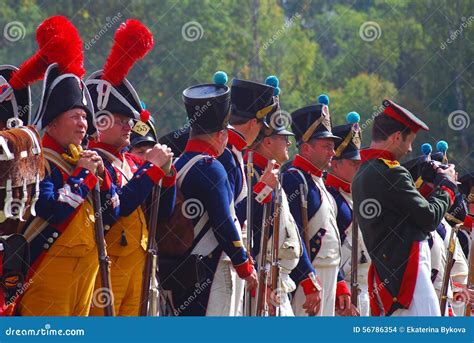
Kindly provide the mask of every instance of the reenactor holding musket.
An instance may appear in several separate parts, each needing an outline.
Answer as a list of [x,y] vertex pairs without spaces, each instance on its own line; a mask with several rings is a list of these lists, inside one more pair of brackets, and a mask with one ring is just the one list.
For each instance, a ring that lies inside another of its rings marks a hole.
[[[86,82],[91,95],[97,118],[97,125],[100,132],[98,138],[90,142],[91,148],[103,157],[107,174],[113,187],[116,191],[116,195],[110,199],[112,204],[105,209],[103,216],[107,247],[111,260],[111,275],[113,295],[113,301],[117,316],[137,316],[139,312],[146,253],[148,237],[147,224],[142,205],[150,194],[154,186],[161,182],[164,188],[174,188],[176,174],[170,167],[173,154],[167,146],[155,145],[145,153],[143,160],[123,151],[130,143],[130,135],[134,120],[145,122],[149,119],[150,115],[141,102],[137,93],[126,78],[129,69],[153,47],[153,36],[139,20],[128,20],[116,31],[114,45],[103,69],[93,73]],[[91,312],[92,315],[103,315],[103,305],[96,302]],[[100,292],[101,285],[98,279],[96,285],[96,292]],[[137,43],[131,45],[126,45],[132,40]],[[173,200],[167,200],[168,205]],[[165,210],[162,215],[168,215]],[[154,202],[149,206],[155,206]]]
[[[250,290],[255,289],[257,282],[254,266],[244,246],[233,204],[234,194],[228,180],[228,175],[222,163],[217,158],[225,151],[228,140],[228,125],[230,113],[230,90],[223,79],[217,79],[218,83],[195,85],[183,91],[183,98],[191,128],[190,137],[184,152],[174,164],[178,173],[177,179],[178,197],[184,199],[174,210],[177,215],[189,221],[189,229],[180,224],[173,229],[176,235],[180,229],[179,239],[183,246],[180,254],[168,260],[169,274],[159,278],[170,285],[175,316],[232,316],[236,314],[236,278],[245,279]],[[165,268],[165,263],[160,254],[161,268]]]
[[[262,288],[266,295],[257,294],[257,301],[260,299],[268,309],[270,315],[289,316],[294,316],[289,297],[290,293],[297,289],[295,282],[290,278],[290,274],[297,264],[302,254],[302,242],[298,229],[289,209],[289,201],[299,201],[298,195],[294,194],[290,200],[282,188],[277,186],[277,189],[265,197],[258,196],[253,199],[253,243],[252,255],[257,262],[264,261],[263,265],[259,263],[259,274],[265,269],[272,267],[272,272],[264,282],[267,286],[266,290]],[[258,186],[258,180],[266,168],[271,165],[277,168],[289,159],[288,148],[291,144],[289,138],[294,135],[283,125],[290,122],[279,109],[274,113],[267,115],[266,125],[262,130],[251,148],[247,150],[243,160],[247,162],[251,153],[255,170],[254,183]],[[265,225],[268,225],[269,233],[265,245],[263,241]],[[270,220],[264,216],[265,204],[269,204]],[[261,246],[268,247],[262,259]],[[254,310],[259,308],[258,303],[253,301]],[[278,232],[278,238],[274,234]],[[264,286],[259,284],[259,288]]]
[[26,291],[20,305],[20,314],[38,316],[85,316],[89,314],[99,264],[94,232],[95,215],[90,192],[101,181],[104,197],[112,195],[110,186],[105,180],[106,176],[102,160],[96,152],[89,150],[82,151],[81,144],[87,135],[96,134],[94,111],[89,92],[81,78],[84,74],[83,61],[82,42],[75,27],[65,17],[56,16],[48,19],[40,25],[38,36],[39,43],[44,40],[57,55],[43,61],[51,64],[47,68],[44,79],[42,96],[35,123],[38,128],[46,130],[42,141],[46,160],[46,177],[40,184],[40,194],[35,206],[37,216],[26,224],[23,234],[30,243],[32,268],[34,281]]
[[[347,124],[333,127],[332,133],[343,139],[335,144],[335,155],[331,163],[331,170],[326,177],[326,186],[335,199],[337,206],[337,223],[342,243],[342,272],[340,276],[351,286],[351,295],[355,300],[352,304],[358,311],[363,316],[369,316],[370,312],[367,276],[370,260],[369,256],[358,227],[354,221],[351,183],[360,165],[360,154],[361,134],[359,125],[360,117],[357,112],[350,112],[347,116]],[[344,306],[344,311],[340,311],[337,303],[335,311],[346,315],[350,315],[357,311],[351,311],[352,306]]]
[[[318,104],[298,109],[291,114],[292,120],[292,130],[295,135],[299,151],[294,160],[291,167],[284,173],[283,184],[286,194],[300,194],[301,189],[304,193],[302,201],[290,201],[291,212],[300,230],[300,234],[305,240],[305,247],[303,255],[291,276],[298,285],[293,301],[293,308],[297,316],[309,314],[314,315],[311,311],[306,311],[309,299],[314,296],[319,298],[319,291],[321,295],[321,308],[317,314],[323,316],[334,316],[335,312],[336,296],[345,299],[339,303],[350,304],[350,292],[343,279],[338,280],[341,252],[341,242],[336,218],[337,214],[336,202],[324,184],[323,171],[329,168],[334,152],[335,142],[342,139],[331,132],[331,122],[328,105],[330,100],[325,94],[318,97]],[[318,277],[320,281],[316,280],[315,270]]]
[[[231,109],[229,121],[231,126],[228,131],[228,144],[222,155],[218,159],[226,170],[230,186],[233,193],[235,210],[240,223],[239,228],[242,232],[243,243],[247,243],[246,217],[248,189],[244,169],[243,150],[254,142],[260,131],[266,125],[265,120],[267,114],[275,113],[278,106],[278,79],[274,76],[272,85],[245,80],[233,79],[231,87]],[[268,194],[275,188],[277,181],[277,172],[270,166],[261,176],[260,183],[251,192]],[[243,315],[243,306],[244,284],[242,280],[236,278],[236,310],[235,315]],[[227,82],[227,75],[221,71],[214,75],[215,82]],[[248,301],[249,294],[246,297]]]

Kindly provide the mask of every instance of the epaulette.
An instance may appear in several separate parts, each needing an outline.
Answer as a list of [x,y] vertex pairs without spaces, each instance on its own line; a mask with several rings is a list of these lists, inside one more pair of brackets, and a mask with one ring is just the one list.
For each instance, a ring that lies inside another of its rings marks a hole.
[[379,158],[379,160],[380,160],[386,165],[390,168],[394,168],[400,166],[400,163],[397,161],[388,160],[388,159]]

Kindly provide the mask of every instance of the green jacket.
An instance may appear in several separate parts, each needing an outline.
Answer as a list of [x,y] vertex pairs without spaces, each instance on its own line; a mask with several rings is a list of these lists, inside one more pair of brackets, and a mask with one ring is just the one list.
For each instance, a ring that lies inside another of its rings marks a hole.
[[[427,238],[428,233],[435,230],[450,206],[454,197],[455,185],[443,179],[427,200],[419,193],[409,172],[397,162],[389,152],[370,149],[361,151],[364,161],[355,177],[352,186],[354,204],[353,208],[372,262],[369,272],[369,288],[372,313],[376,315],[381,313],[382,306],[385,314],[389,315],[398,308],[409,308],[413,295],[418,270],[419,248],[419,243]],[[376,291],[382,303],[377,301]],[[374,291],[374,276],[377,285]]]

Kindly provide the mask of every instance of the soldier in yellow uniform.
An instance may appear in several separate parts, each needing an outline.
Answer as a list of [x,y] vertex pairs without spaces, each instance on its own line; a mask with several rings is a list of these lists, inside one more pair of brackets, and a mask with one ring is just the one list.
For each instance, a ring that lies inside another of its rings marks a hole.
[[[94,234],[94,213],[89,194],[99,180],[95,173],[104,175],[104,168],[101,158],[93,151],[83,151],[78,147],[87,134],[95,133],[94,118],[94,111],[89,93],[81,78],[85,72],[82,65],[83,56],[78,56],[76,51],[81,51],[82,43],[77,31],[65,17],[53,17],[43,22],[45,26],[53,25],[69,36],[67,50],[61,50],[66,57],[69,53],[75,59],[63,59],[49,66],[45,74],[43,92],[36,123],[37,127],[46,131],[42,141],[44,155],[47,161],[45,178],[40,184],[40,195],[35,207],[38,216],[27,223],[23,232],[31,247],[32,278],[20,305],[20,314],[30,316],[88,316],[93,292],[94,281],[98,270],[98,257]],[[73,159],[65,154],[71,144],[76,147],[69,150],[74,153]],[[102,189],[108,189],[106,182]]]
[[[142,48],[143,56],[153,45],[153,37],[146,27],[137,20],[129,20],[120,26],[115,36],[115,44],[103,70],[93,73],[86,82],[97,112],[97,125],[100,132],[99,139],[90,142],[90,147],[99,153],[103,158],[106,169],[118,197],[112,201],[112,205],[103,216],[108,255],[111,259],[111,275],[113,299],[116,314],[122,316],[139,316],[141,289],[148,235],[146,221],[142,206],[156,184],[162,181],[162,188],[172,187],[175,182],[175,175],[165,176],[170,169],[163,165],[170,165],[173,154],[169,148],[157,144],[144,154],[144,161],[122,150],[130,145],[130,137],[134,119],[138,121],[133,129],[144,134],[149,127],[145,123],[150,116],[130,83],[125,77],[128,70],[122,70],[120,75],[115,67],[126,64],[131,66],[135,60],[130,64],[124,61],[130,53],[116,53],[118,48],[123,52],[123,38],[132,36],[142,43],[130,47],[136,52]],[[103,306],[98,302],[93,304],[91,315],[103,315]],[[102,288],[98,277],[95,285],[98,293]],[[168,193],[163,189],[162,194]],[[164,200],[161,207],[166,205]]]

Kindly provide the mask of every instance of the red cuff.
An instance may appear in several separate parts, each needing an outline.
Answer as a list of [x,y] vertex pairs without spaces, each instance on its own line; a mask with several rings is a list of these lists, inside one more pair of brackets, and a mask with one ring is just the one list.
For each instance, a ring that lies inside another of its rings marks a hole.
[[[268,185],[263,182],[260,181],[255,184],[253,188],[253,192],[256,194],[256,198],[257,202],[262,203],[269,203],[272,199],[272,192]],[[265,192],[269,192],[268,195],[265,195]]]
[[350,296],[351,294],[351,293],[345,281],[344,280],[340,280],[342,281],[337,282],[336,291],[336,297],[343,295],[347,295]]
[[244,279],[251,275],[254,269],[253,265],[251,264],[250,259],[248,259],[243,263],[238,265],[234,265],[234,267],[237,272],[238,276],[242,279]]
[[454,288],[462,288],[466,287],[466,286],[460,283],[452,281],[453,287]]
[[165,173],[164,172],[160,167],[153,165],[152,164],[150,168],[146,170],[144,174],[149,176],[155,184],[159,184],[158,183],[161,179],[165,177]]
[[81,183],[85,184],[89,190],[92,190],[97,183],[98,182],[98,178],[91,172],[86,168],[85,168],[80,167],[75,169],[71,175],[71,176],[76,177],[80,177],[82,173],[86,175],[85,176],[81,181]]
[[445,186],[442,186],[441,189],[445,191],[449,194],[450,200],[451,201],[450,204],[451,206],[454,202],[455,200],[455,195],[453,191],[449,188]]
[[472,230],[474,227],[474,217],[468,214],[467,214],[464,221],[463,226],[465,226],[467,228]]
[[111,189],[112,181],[112,180],[107,170],[105,170],[105,176],[103,179],[100,189],[102,191],[107,191]]
[[307,295],[315,293],[318,291],[311,278],[307,278],[300,282],[300,284],[303,289],[305,295]]
[[163,178],[162,182],[162,186],[165,187],[173,187],[171,186],[175,185],[176,181],[177,172],[173,164],[170,171],[171,175],[167,175]]

